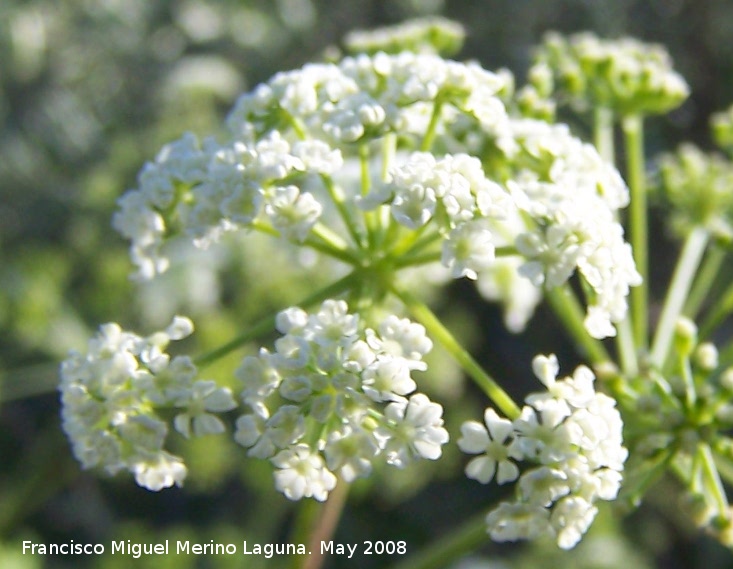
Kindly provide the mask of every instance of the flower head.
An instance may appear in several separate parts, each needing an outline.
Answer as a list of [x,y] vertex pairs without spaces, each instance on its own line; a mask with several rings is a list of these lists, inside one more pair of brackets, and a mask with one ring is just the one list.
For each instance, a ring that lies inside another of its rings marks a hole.
[[423,327],[394,315],[388,315],[374,328],[370,328],[341,300],[326,300],[311,314],[299,308],[290,308],[278,314],[275,324],[283,334],[276,342],[275,355],[262,348],[258,356],[246,356],[237,374],[243,383],[242,399],[253,411],[238,418],[235,440],[249,449],[248,454],[270,460],[275,467],[276,486],[290,499],[313,497],[322,501],[333,487],[336,473],[348,482],[370,474],[373,463],[381,458],[400,468],[417,459],[438,459],[448,438],[442,419],[442,407],[415,390],[417,386],[412,371],[427,369],[421,358],[433,347]]
[[62,364],[60,385],[63,427],[71,443],[75,455],[84,468],[100,467],[112,474],[124,469],[132,472],[140,485],[155,491],[174,485],[181,485],[186,475],[186,468],[181,459],[168,453],[163,449],[168,433],[168,427],[157,412],[166,408],[185,408],[174,421],[177,430],[186,436],[220,432],[225,428],[216,414],[236,407],[230,391],[219,387],[212,381],[195,380],[196,368],[187,356],[170,357],[164,350],[170,341],[182,339],[193,332],[193,324],[186,318],[176,316],[166,329],[145,338],[123,330],[115,323],[102,325],[98,334],[89,341],[87,353],[72,352]]
[[[597,500],[613,500],[617,496],[627,452],[622,443],[622,422],[614,400],[593,390],[593,373],[584,366],[578,367],[572,377],[558,379],[559,364],[556,357],[539,355],[533,359],[533,371],[548,391],[529,395],[526,399],[527,404],[515,420],[502,419],[490,408],[485,413],[486,428],[474,421],[464,423],[459,446],[464,452],[481,455],[469,461],[466,471],[468,476],[486,484],[496,475],[498,484],[518,478],[518,492],[514,501],[504,501],[487,516],[488,530],[493,539],[500,541],[535,538],[543,535],[554,537],[562,549],[572,548],[581,538],[592,522],[597,510],[594,504]],[[509,458],[529,464],[520,475],[518,468]]]

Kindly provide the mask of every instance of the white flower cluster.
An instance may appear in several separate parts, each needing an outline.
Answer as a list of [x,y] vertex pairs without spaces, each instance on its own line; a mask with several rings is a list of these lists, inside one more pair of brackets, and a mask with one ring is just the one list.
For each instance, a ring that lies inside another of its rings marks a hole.
[[433,219],[446,239],[443,243],[442,261],[454,278],[467,277],[476,280],[478,272],[490,266],[495,258],[495,247],[489,220],[506,216],[512,204],[508,194],[502,187],[486,178],[479,159],[465,154],[448,155],[438,160],[432,153],[420,152],[411,155],[406,162],[391,171],[391,181],[381,190],[390,192],[391,214],[398,223],[411,229],[419,229]]
[[[615,500],[621,483],[623,466],[628,453],[622,444],[622,422],[613,399],[594,390],[594,375],[586,366],[577,367],[572,377],[557,379],[559,368],[556,356],[536,356],[533,362],[533,371],[548,390],[528,396],[520,415],[513,421],[501,418],[491,409],[485,410],[485,425],[475,421],[464,422],[458,444],[465,453],[477,455],[466,466],[466,475],[486,485],[494,478],[500,484],[518,480],[515,499],[501,503],[487,515],[488,534],[496,541],[509,541],[552,535],[563,550],[574,547],[591,524],[597,512],[596,500]],[[535,465],[520,472],[517,461],[524,461]]]
[[[424,136],[439,97],[444,120],[462,113],[485,128],[501,131],[508,118],[501,101],[494,95],[503,87],[503,79],[475,64],[462,64],[433,55],[404,53],[392,56],[381,53],[373,57],[359,56],[334,64],[309,64],[299,70],[281,73],[239,99],[228,120],[230,139],[221,144],[209,139],[202,144],[190,133],[163,148],[154,162],[146,164],[140,174],[138,188],[128,191],[119,201],[119,207],[113,226],[131,242],[131,256],[140,278],[148,279],[166,270],[169,262],[162,248],[168,238],[182,233],[204,248],[224,231],[247,227],[258,218],[268,220],[275,229],[290,240],[303,241],[324,210],[322,177],[330,177],[343,166],[343,156],[355,151],[352,143],[376,138],[390,132],[416,136]],[[347,202],[359,196],[359,188],[343,188]]]
[[244,385],[242,399],[252,410],[237,420],[236,441],[249,448],[248,455],[269,460],[275,467],[275,485],[284,495],[293,500],[310,497],[323,501],[336,484],[336,473],[347,482],[369,474],[378,455],[384,457],[388,464],[401,468],[419,458],[435,460],[441,456],[443,446],[448,440],[448,432],[443,428],[442,407],[421,393],[415,393],[416,385],[411,371],[427,369],[422,357],[433,347],[422,326],[392,315],[386,317],[375,329],[363,327],[358,315],[349,313],[346,301],[326,300],[316,313],[309,314],[299,308],[290,308],[278,314],[276,327],[283,334],[275,343],[274,353],[262,348],[257,356],[246,356],[237,372]]
[[238,140],[222,146],[209,139],[201,146],[193,134],[188,133],[178,141],[164,147],[154,163],[148,163],[139,175],[140,188],[127,192],[119,201],[120,208],[113,220],[115,228],[132,241],[131,258],[138,267],[138,276],[146,280],[165,271],[169,261],[162,250],[166,238],[177,233],[185,233],[199,247],[206,247],[224,232],[246,227],[257,219],[265,219],[286,238],[302,242],[319,218],[323,208],[313,194],[289,182],[298,178],[331,173],[342,165],[341,153],[318,140],[297,141],[291,144],[275,132],[250,145]]
[[[499,95],[507,86],[505,77],[484,70],[476,64],[463,64],[430,54],[400,54],[347,57],[337,64],[310,64],[298,70],[282,73],[241,97],[228,119],[230,139],[221,144],[209,139],[202,144],[190,133],[168,146],[139,175],[139,187],[122,196],[113,225],[132,242],[131,255],[141,278],[149,278],[167,269],[166,242],[175,235],[183,234],[203,248],[227,231],[254,228],[317,248],[334,235],[329,244],[355,249],[336,259],[363,258],[363,235],[384,232],[390,219],[411,231],[437,231],[443,263],[455,278],[474,278],[489,297],[504,301],[514,329],[522,329],[538,297],[538,293],[517,297],[523,287],[481,286],[481,279],[497,284],[497,273],[517,263],[495,263],[497,247],[506,255],[513,248],[524,261],[519,271],[536,287],[561,286],[576,270],[588,284],[586,329],[597,339],[615,335],[614,324],[625,317],[628,288],[641,282],[616,214],[628,202],[628,191],[617,171],[603,161],[593,147],[572,136],[566,127],[509,117]],[[384,142],[384,178],[372,184],[374,164],[359,164],[360,177],[350,174],[375,139]],[[392,141],[413,149],[431,141],[452,153],[439,156],[426,151],[409,154],[388,147],[386,134],[400,134]],[[481,163],[487,148],[496,148],[496,155]],[[390,255],[390,240],[382,240],[383,253]],[[328,212],[342,217],[333,227]]]
[[225,426],[216,414],[232,410],[236,404],[229,389],[219,387],[212,381],[196,380],[197,369],[188,356],[171,357],[164,351],[170,341],[185,338],[193,332],[193,324],[186,318],[176,316],[168,328],[145,338],[123,330],[115,323],[102,325],[97,336],[89,341],[87,354],[72,352],[61,365],[61,392],[63,428],[72,443],[74,454],[84,468],[101,467],[111,475],[125,469],[133,473],[139,485],[154,491],[183,483],[187,470],[181,459],[163,450],[169,427],[156,411],[162,409],[175,409],[174,427],[185,437],[222,433]]
[[259,136],[274,129],[284,133],[296,128],[312,137],[326,140],[334,144],[346,144],[377,137],[388,132],[420,136],[425,134],[439,96],[446,120],[459,113],[470,115],[486,128],[496,128],[508,119],[504,107],[496,95],[504,86],[504,79],[474,63],[466,64],[444,59],[435,55],[404,52],[396,55],[381,53],[345,58],[337,64],[310,64],[298,70],[276,74],[268,83],[260,85],[252,93],[241,96],[227,121],[233,136],[245,139]]
[[587,300],[588,309],[585,324],[587,330],[595,338],[614,336],[616,332],[612,323],[621,321],[626,316],[629,287],[639,285],[642,279],[636,269],[630,245],[624,241],[623,229],[617,218],[617,211],[628,203],[628,190],[617,170],[603,160],[593,146],[573,137],[565,125],[553,125],[528,119],[513,121],[516,163],[530,165],[519,170],[506,184],[528,227],[517,236],[514,244],[526,261],[518,270],[537,286],[555,287],[564,283],[577,270],[590,288]]

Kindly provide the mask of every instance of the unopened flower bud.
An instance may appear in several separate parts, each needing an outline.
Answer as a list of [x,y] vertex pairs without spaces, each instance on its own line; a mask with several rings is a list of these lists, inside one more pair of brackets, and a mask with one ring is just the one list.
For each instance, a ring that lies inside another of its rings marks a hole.
[[703,371],[713,371],[718,365],[718,350],[711,342],[706,342],[699,345],[695,351],[694,360],[696,365]]
[[676,351],[682,355],[689,355],[694,348],[697,342],[697,327],[693,321],[685,317],[679,318],[675,327],[674,343]]
[[719,379],[720,384],[723,389],[730,392],[733,392],[733,367],[730,367],[724,370]]

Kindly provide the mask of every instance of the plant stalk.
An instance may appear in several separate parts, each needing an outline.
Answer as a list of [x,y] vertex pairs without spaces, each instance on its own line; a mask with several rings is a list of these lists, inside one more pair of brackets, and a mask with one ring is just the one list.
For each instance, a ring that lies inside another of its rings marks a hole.
[[405,305],[412,314],[426,329],[431,336],[441,344],[452,357],[456,360],[508,419],[513,420],[519,416],[521,410],[513,400],[499,385],[473,358],[461,345],[452,334],[423,302],[407,291],[393,286],[392,291]]

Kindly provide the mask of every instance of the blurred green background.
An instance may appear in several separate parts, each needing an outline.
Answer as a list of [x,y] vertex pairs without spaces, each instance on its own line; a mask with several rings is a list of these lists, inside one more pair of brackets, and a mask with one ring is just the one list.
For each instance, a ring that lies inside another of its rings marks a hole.
[[[693,90],[690,100],[672,115],[650,122],[646,143],[651,155],[688,139],[708,148],[707,117],[733,102],[733,3],[729,0],[218,0],[1,0],[0,13],[0,569],[156,567],[277,567],[277,559],[218,556],[124,557],[46,557],[22,555],[21,541],[99,543],[128,539],[140,542],[187,539],[199,542],[286,541],[297,509],[273,489],[269,465],[245,457],[244,451],[222,437],[197,441],[180,448],[191,471],[186,487],[153,494],[136,486],[129,475],[112,479],[79,470],[61,431],[56,386],[58,364],[70,348],[82,349],[100,323],[113,321],[144,334],[166,324],[175,312],[187,314],[198,324],[195,339],[184,348],[195,353],[224,343],[260,315],[287,305],[303,296],[287,262],[255,242],[234,241],[192,257],[158,281],[144,285],[131,282],[126,243],[110,228],[116,197],[135,184],[136,171],[165,143],[189,129],[200,135],[216,134],[237,95],[276,73],[323,57],[350,29],[369,28],[427,14],[441,14],[462,23],[469,34],[461,58],[474,58],[490,69],[509,68],[521,80],[543,32],[592,30],[605,37],[628,35],[666,45]],[[560,556],[554,549],[489,544],[458,564],[461,569],[655,567],[671,569],[733,567],[732,554],[697,532],[680,515],[663,482],[641,509],[622,522],[609,509],[577,550]],[[466,479],[454,447],[441,463],[356,483],[335,538],[339,541],[405,540],[413,553],[492,502],[494,491]],[[478,302],[472,287],[458,282],[437,303],[437,309],[495,374],[521,393],[532,353],[555,351],[567,370],[578,360],[571,346],[563,344],[549,315],[541,309],[519,341],[502,331],[500,311]],[[445,406],[452,434],[464,418],[477,417],[486,401],[463,382],[451,364],[437,357],[427,390]],[[386,567],[400,559],[375,556],[350,560],[330,559],[325,567]],[[205,371],[227,384],[241,351]],[[652,256],[661,275],[669,271],[662,256]]]

